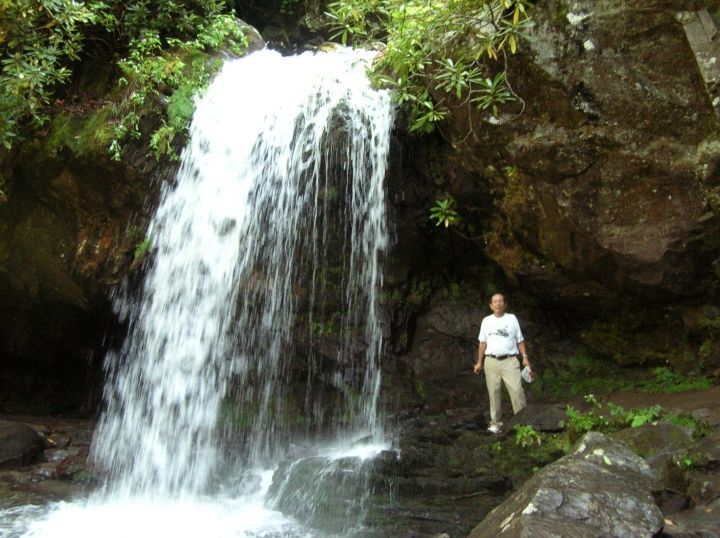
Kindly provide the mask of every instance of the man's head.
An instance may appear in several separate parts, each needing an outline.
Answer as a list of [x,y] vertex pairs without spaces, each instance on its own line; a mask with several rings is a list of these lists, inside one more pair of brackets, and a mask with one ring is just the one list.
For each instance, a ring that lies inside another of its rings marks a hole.
[[499,317],[503,316],[505,312],[506,306],[505,296],[501,293],[496,293],[492,296],[490,305],[489,305],[495,316]]

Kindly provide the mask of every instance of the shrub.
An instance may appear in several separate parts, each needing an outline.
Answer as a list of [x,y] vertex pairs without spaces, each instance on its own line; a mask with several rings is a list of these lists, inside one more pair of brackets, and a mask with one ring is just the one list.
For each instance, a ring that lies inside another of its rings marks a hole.
[[[123,142],[128,136],[138,138],[140,121],[151,107],[150,99],[163,99],[163,92],[169,94],[182,87],[190,88],[186,93],[203,89],[214,69],[203,61],[186,62],[198,54],[223,47],[238,53],[248,44],[237,22],[222,0],[175,0],[160,2],[148,0],[80,2],[72,0],[0,0],[0,143],[8,150],[24,127],[38,128],[50,118],[48,110],[55,90],[70,79],[73,66],[82,59],[86,41],[91,41],[120,68],[122,90],[119,103],[113,110],[113,138],[110,149],[112,155],[119,159]],[[191,113],[184,112],[184,124],[174,119],[161,127],[163,131],[155,136],[155,150],[169,148],[175,133],[183,130]]]
[[498,106],[518,98],[506,79],[505,69],[508,50],[512,55],[517,51],[522,31],[529,22],[529,0],[480,0],[473,2],[462,0],[338,0],[329,4],[328,15],[332,22],[335,37],[343,43],[368,44],[379,41],[386,42],[385,49],[373,71],[376,81],[392,88],[397,101],[410,111],[412,132],[430,132],[440,120],[443,120],[452,106],[473,106],[498,116]]

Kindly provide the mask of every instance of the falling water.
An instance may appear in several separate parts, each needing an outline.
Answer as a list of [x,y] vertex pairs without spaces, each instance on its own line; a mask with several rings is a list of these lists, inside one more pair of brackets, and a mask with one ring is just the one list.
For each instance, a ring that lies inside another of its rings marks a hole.
[[[285,57],[267,50],[227,63],[197,105],[180,171],[172,184],[166,185],[147,235],[152,244],[147,273],[140,296],[118,298],[118,307],[129,323],[129,334],[121,351],[108,357],[107,408],[96,432],[91,456],[108,476],[105,488],[88,503],[97,508],[154,506],[156,517],[165,518],[163,506],[186,506],[168,511],[166,526],[183,520],[199,498],[210,514],[217,509],[216,497],[239,514],[238,499],[249,499],[266,509],[282,510],[284,501],[314,507],[318,501],[294,498],[293,488],[307,492],[325,489],[302,482],[316,476],[347,475],[351,443],[360,439],[372,447],[384,444],[382,422],[377,414],[382,341],[379,311],[380,263],[388,241],[383,183],[393,114],[388,93],[371,89],[365,73],[371,54],[340,49],[334,52]],[[311,455],[312,467],[321,471],[291,474],[298,461],[287,446]],[[274,478],[275,500],[263,500],[281,459],[287,472]],[[244,536],[246,531],[228,523],[228,536]],[[172,532],[189,535],[191,524],[178,527]],[[72,536],[84,536],[75,523]],[[266,536],[301,536],[286,532]]]

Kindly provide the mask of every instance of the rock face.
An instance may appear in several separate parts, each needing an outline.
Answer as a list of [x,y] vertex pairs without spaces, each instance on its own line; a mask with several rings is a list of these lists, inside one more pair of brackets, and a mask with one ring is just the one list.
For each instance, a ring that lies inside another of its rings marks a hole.
[[100,146],[94,137],[102,114],[89,105],[62,112],[35,138],[29,140],[0,162],[5,198],[0,201],[0,319],[0,354],[4,357],[0,374],[0,413],[58,413],[92,411],[97,404],[97,388],[103,352],[118,329],[108,295],[109,286],[121,280],[135,263],[135,249],[143,240],[146,223],[145,204],[153,185],[152,178],[162,177],[163,169],[139,148],[129,151],[127,160],[119,163],[109,160],[106,146]]
[[[468,405],[474,381],[468,374],[474,355],[474,339],[494,289],[510,291],[510,308],[519,318],[535,358],[574,355],[580,347],[621,364],[670,365],[681,370],[700,368],[706,373],[720,372],[720,341],[714,328],[720,324],[720,313],[716,306],[720,285],[720,126],[714,102],[716,87],[706,56],[717,47],[717,33],[698,50],[692,27],[720,28],[718,6],[709,2],[652,0],[642,3],[554,0],[533,8],[534,26],[522,52],[509,60],[509,77],[523,104],[510,105],[497,119],[465,108],[452,111],[437,140],[408,141],[401,178],[391,180],[390,191],[399,223],[395,274],[400,275],[404,301],[394,312],[393,341],[401,372],[413,372],[415,398],[429,405]],[[450,194],[464,223],[454,229],[435,228],[428,220],[429,207]]]
[[654,503],[651,490],[655,477],[647,464],[624,445],[597,433],[589,433],[581,439],[573,453],[544,468],[495,510],[470,533],[470,538],[505,536],[512,537],[588,536],[627,537],[655,537],[663,529],[663,519],[660,510]]
[[[534,26],[519,55],[509,61],[509,77],[525,106],[510,105],[497,121],[477,111],[454,110],[437,138],[409,139],[395,146],[388,180],[396,242],[389,255],[384,302],[388,308],[384,388],[388,407],[462,408],[486,399],[482,378],[471,375],[476,335],[491,291],[509,288],[511,308],[519,317],[534,357],[573,354],[579,343],[620,363],[699,365],[709,371],[720,368],[720,311],[717,307],[720,270],[720,136],[716,99],[718,77],[712,59],[717,46],[718,8],[714,1],[649,0],[640,6],[607,0],[552,0],[533,7]],[[106,295],[108,287],[128,273],[143,235],[154,179],[171,173],[147,159],[141,148],[118,165],[87,134],[107,122],[88,107],[65,110],[48,128],[0,165],[0,344],[0,412],[50,412],[95,407],[87,392],[100,384],[104,333],[117,327]],[[428,220],[428,209],[447,194],[456,198],[463,228],[437,229]]]
[[[557,2],[535,12],[537,25],[529,42],[531,51],[522,72],[513,73],[520,95],[526,96],[526,111],[517,122],[499,128],[493,136],[509,135],[502,150],[513,170],[502,179],[504,199],[498,208],[507,218],[507,230],[499,230],[489,251],[511,275],[539,284],[566,301],[595,307],[608,294],[640,295],[651,300],[702,296],[717,277],[717,236],[720,207],[716,198],[720,160],[718,118],[681,21],[683,2],[645,1],[641,14],[632,4],[616,9],[613,2]],[[526,255],[512,267],[502,253],[504,249],[518,249]]]
[[[113,65],[84,62],[66,98],[56,101],[53,120],[10,152],[0,152],[0,320],[0,356],[4,357],[0,377],[0,413],[94,413],[98,406],[102,376],[101,363],[106,350],[122,340],[124,328],[111,308],[111,288],[126,278],[131,287],[139,279],[149,241],[144,234],[162,181],[173,177],[178,164],[165,157],[157,160],[144,143],[128,140],[124,148],[121,161],[112,161],[108,153],[112,133]],[[265,46],[256,29],[240,22],[248,35],[250,51]],[[145,116],[140,129],[151,133],[159,119],[156,111]]]

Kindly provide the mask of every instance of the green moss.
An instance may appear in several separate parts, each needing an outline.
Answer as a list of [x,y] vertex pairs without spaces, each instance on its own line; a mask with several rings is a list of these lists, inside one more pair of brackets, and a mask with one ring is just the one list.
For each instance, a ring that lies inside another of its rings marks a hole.
[[699,390],[709,388],[711,385],[710,380],[703,376],[684,376],[676,373],[666,367],[660,367],[653,370],[656,379],[639,384],[640,388],[648,392],[662,392],[667,393],[684,392],[690,390]]
[[330,337],[336,334],[335,319],[329,319],[327,320],[317,320],[312,323],[310,327],[311,333],[316,336],[323,337]]
[[204,55],[195,54],[190,58],[184,73],[183,81],[168,99],[167,116],[167,124],[174,129],[181,130],[185,129],[191,120],[195,107],[195,95],[204,88],[211,74],[215,73],[220,68],[219,60],[210,60]]
[[49,301],[54,300],[81,308],[86,307],[83,291],[71,278],[69,272],[65,270],[63,260],[68,259],[71,253],[64,246],[72,243],[72,231],[65,220],[40,208],[29,215],[15,227],[13,250],[5,267],[19,289],[24,290],[29,298],[42,294],[43,298]]
[[707,363],[713,354],[715,347],[715,343],[713,339],[705,339],[702,343],[698,351],[698,356],[699,362],[701,369]]
[[557,11],[553,11],[551,19],[551,23],[558,28],[562,28],[566,27],[568,23],[567,18],[568,12],[568,8],[558,9]]
[[78,115],[67,112],[63,112],[54,117],[49,127],[48,133],[43,142],[42,150],[47,156],[54,157],[66,149],[76,156],[105,155],[113,136],[109,121],[110,113],[110,106],[105,106],[86,115]]
[[509,435],[496,442],[490,451],[492,462],[491,466],[502,474],[509,477],[516,486],[522,484],[541,468],[565,455],[568,451],[571,444],[566,433],[561,434],[537,433],[537,438],[534,443],[524,447],[517,444],[516,435]]
[[427,304],[434,290],[433,287],[429,281],[418,279],[420,280],[413,280],[410,286],[409,292],[407,296],[407,302],[413,306],[422,306]]
[[423,380],[415,378],[415,384],[414,388],[417,396],[422,403],[426,403],[427,399],[427,395],[425,386]]
[[134,259],[137,260],[143,258],[149,251],[152,245],[150,238],[146,238],[137,244],[134,251]]
[[699,328],[715,334],[720,333],[720,311],[714,306],[707,306],[702,309],[698,322]]
[[538,377],[528,388],[538,397],[548,396],[555,399],[566,400],[569,393],[575,396],[589,394],[602,394],[633,387],[633,382],[627,378],[627,374],[619,367],[600,355],[592,354],[589,350],[581,349],[575,355],[556,359],[553,364],[545,369],[542,376]]
[[687,336],[682,330],[671,332],[667,330],[667,326],[684,327],[683,320],[671,306],[663,310],[650,312],[645,308],[618,312],[612,320],[597,321],[581,333],[582,341],[596,353],[610,358],[617,364],[625,366],[636,365],[648,365],[652,366],[669,365],[680,372],[696,365],[696,361],[687,343]]

